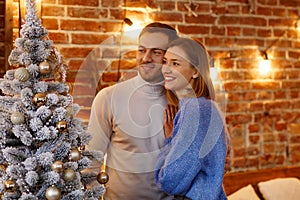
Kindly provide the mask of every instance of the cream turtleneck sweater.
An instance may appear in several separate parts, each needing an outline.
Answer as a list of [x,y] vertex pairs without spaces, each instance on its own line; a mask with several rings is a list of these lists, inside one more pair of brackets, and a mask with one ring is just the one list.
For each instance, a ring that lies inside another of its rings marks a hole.
[[107,154],[106,170],[110,178],[107,184],[107,191],[105,195],[105,200],[122,200],[126,199],[143,200],[167,199],[170,198],[156,188],[154,179],[155,163],[158,155],[164,143],[163,122],[163,114],[166,104],[165,90],[162,83],[156,84],[150,84],[143,80],[139,75],[131,79],[101,90],[95,98],[92,107],[88,130],[92,134],[93,138],[88,147],[91,150],[100,150]]

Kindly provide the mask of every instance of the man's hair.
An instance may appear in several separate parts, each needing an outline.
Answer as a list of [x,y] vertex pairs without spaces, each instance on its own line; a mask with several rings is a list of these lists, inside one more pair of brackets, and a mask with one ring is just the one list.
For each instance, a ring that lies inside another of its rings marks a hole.
[[139,39],[144,33],[158,33],[156,32],[162,33],[168,36],[168,41],[170,42],[177,38],[178,38],[177,32],[176,29],[171,26],[170,25],[158,22],[153,22],[145,26],[142,30],[139,35]]

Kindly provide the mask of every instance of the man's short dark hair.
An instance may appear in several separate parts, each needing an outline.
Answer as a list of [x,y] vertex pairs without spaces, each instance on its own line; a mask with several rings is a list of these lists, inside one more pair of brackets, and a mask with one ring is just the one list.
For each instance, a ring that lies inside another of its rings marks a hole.
[[178,38],[177,32],[175,28],[167,24],[162,23],[158,22],[153,22],[145,26],[142,30],[139,35],[139,39],[144,33],[148,32],[151,33],[155,33],[159,32],[167,35],[168,36],[168,40],[169,42],[174,40],[174,39]]

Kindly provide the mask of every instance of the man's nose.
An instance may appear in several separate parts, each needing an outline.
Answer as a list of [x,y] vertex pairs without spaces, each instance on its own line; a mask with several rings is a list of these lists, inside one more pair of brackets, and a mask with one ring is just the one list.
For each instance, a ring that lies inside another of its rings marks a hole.
[[151,62],[152,60],[152,54],[151,50],[146,50],[146,51],[143,57],[143,61],[146,62]]

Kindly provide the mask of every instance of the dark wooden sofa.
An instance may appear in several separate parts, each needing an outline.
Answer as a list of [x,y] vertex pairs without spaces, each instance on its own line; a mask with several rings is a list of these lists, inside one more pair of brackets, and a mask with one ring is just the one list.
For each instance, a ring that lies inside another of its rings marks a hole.
[[257,183],[261,182],[266,181],[277,178],[296,177],[300,179],[300,166],[290,166],[292,167],[287,167],[268,169],[264,169],[252,171],[242,172],[226,173],[224,178],[223,185],[228,196],[241,188],[251,184],[255,190],[256,194],[262,199],[264,199],[259,191]]

